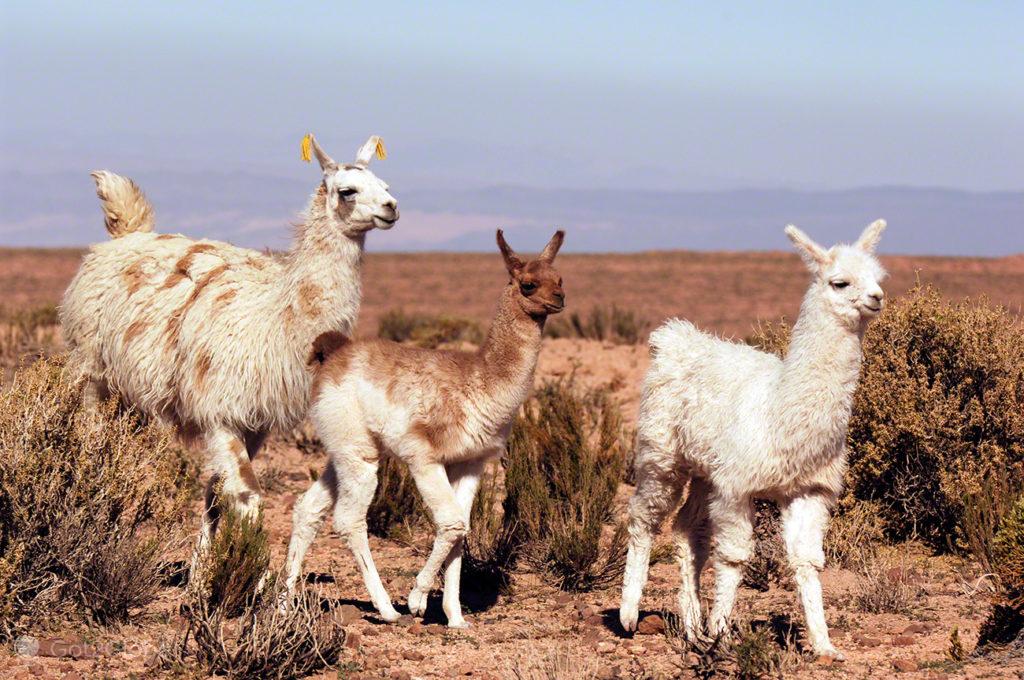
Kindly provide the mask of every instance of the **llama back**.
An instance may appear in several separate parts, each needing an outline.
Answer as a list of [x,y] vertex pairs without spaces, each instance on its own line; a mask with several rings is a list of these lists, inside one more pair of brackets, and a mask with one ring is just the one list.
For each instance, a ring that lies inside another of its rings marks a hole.
[[301,416],[307,402],[282,399],[282,393],[306,395],[310,375],[289,370],[296,357],[278,356],[278,345],[256,344],[254,339],[273,337],[272,330],[282,321],[265,311],[273,306],[273,281],[281,275],[281,266],[268,256],[215,241],[194,241],[180,235],[141,233],[129,234],[93,247],[67,290],[60,311],[61,323],[77,368],[102,380],[114,391],[149,414],[179,424],[207,426],[209,414],[217,414],[219,421],[254,429],[288,423]]

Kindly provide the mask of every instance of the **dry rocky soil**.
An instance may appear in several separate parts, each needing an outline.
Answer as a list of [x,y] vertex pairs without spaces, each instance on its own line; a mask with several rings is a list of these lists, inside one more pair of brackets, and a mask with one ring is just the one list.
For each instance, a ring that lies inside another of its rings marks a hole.
[[[472,628],[449,632],[436,593],[422,622],[406,615],[396,624],[384,624],[374,613],[354,563],[342,542],[325,529],[306,558],[307,581],[321,589],[336,622],[350,631],[343,670],[331,670],[318,677],[415,678],[509,678],[517,667],[528,677],[551,660],[568,660],[569,669],[556,677],[694,677],[695,655],[681,650],[670,631],[679,573],[670,561],[654,565],[642,605],[647,615],[640,634],[627,637],[617,625],[617,588],[578,594],[560,592],[535,573],[517,574],[510,594],[496,598],[464,581],[463,598]],[[934,557],[906,545],[902,562],[917,593],[906,615],[863,613],[855,604],[861,577],[853,572],[829,567],[822,577],[833,641],[846,655],[846,662],[824,665],[799,653],[799,642],[786,656],[785,677],[849,678],[1024,678],[1024,659],[972,659],[956,664],[946,657],[954,629],[970,652],[989,605],[984,580],[971,565],[949,557]],[[722,334],[744,337],[757,319],[794,318],[806,279],[793,255],[652,253],[633,256],[568,256],[560,258],[571,305],[627,304],[653,322],[678,313]],[[0,651],[0,678],[78,678],[164,675],[152,665],[155,650],[181,626],[181,587],[167,586],[157,601],[120,629],[77,626],[39,630],[22,648]],[[484,320],[503,281],[497,255],[377,255],[368,258],[362,335],[372,331],[382,310],[402,306],[411,311],[446,311]],[[610,386],[621,402],[628,423],[635,415],[647,354],[644,346],[617,346],[596,341],[545,339],[536,380],[573,375],[581,383]],[[907,289],[916,277],[936,282],[951,298],[984,293],[1018,311],[1024,301],[1024,258],[994,259],[887,258],[893,292]],[[255,464],[269,484],[264,509],[276,567],[282,564],[289,535],[291,507],[324,461],[317,455],[301,452],[280,439],[273,440]],[[56,301],[78,263],[79,251],[0,251],[0,283],[7,305],[29,305]],[[429,529],[422,529],[410,542],[371,538],[371,546],[384,581],[400,610],[429,546]],[[765,593],[741,589],[736,614],[800,639],[802,619],[796,592],[775,584]],[[623,484],[618,500],[624,505],[632,490]],[[704,593],[710,596],[711,572],[705,572]]]

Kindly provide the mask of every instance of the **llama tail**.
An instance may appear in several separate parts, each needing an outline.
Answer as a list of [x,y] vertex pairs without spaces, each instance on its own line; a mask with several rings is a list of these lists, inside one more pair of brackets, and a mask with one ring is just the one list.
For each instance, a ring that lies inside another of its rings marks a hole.
[[100,199],[105,221],[106,229],[112,238],[118,238],[127,234],[137,232],[152,232],[154,225],[154,213],[153,208],[139,187],[131,179],[103,170],[91,172],[97,188],[97,195]]

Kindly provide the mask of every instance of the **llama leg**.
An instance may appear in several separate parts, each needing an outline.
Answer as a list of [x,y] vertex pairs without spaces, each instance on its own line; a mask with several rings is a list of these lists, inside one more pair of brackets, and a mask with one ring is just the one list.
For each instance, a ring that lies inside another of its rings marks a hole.
[[[464,538],[455,544],[444,564],[444,587],[442,605],[450,628],[465,628],[469,626],[462,615],[460,599],[460,578],[465,539]],[[458,503],[462,511],[467,534],[470,527],[470,517],[473,503],[485,465],[485,460],[477,460],[447,466],[447,473]]]
[[[677,504],[682,487],[686,481],[673,468],[673,459],[659,451],[641,446],[637,454],[637,486],[629,505],[628,533],[629,541],[620,606],[620,623],[626,631],[635,631],[639,616],[639,602],[647,580],[652,539],[668,512]],[[656,461],[648,462],[653,457]]]
[[241,438],[226,430],[217,430],[204,438],[206,445],[211,474],[206,487],[205,504],[200,535],[193,557],[190,579],[199,583],[197,569],[216,533],[218,523],[225,501],[242,516],[254,519],[261,509],[260,486],[250,463],[246,448]]
[[712,494],[708,509],[713,532],[716,542],[713,558],[716,580],[716,589],[714,603],[709,618],[708,632],[714,637],[728,632],[729,620],[735,601],[737,590],[742,579],[743,567],[753,552],[753,506],[750,499],[721,497]]
[[426,612],[427,596],[443,563],[448,557],[455,545],[461,542],[466,533],[466,524],[463,511],[457,500],[443,465],[435,463],[414,463],[409,467],[425,504],[429,510],[436,529],[435,538],[431,552],[416,579],[408,600],[410,611],[417,616],[421,616]]
[[797,584],[805,614],[809,642],[817,655],[843,660],[843,655],[831,644],[825,617],[819,573],[824,566],[823,542],[829,519],[829,500],[819,494],[793,498],[782,510],[783,534],[790,566]]
[[334,522],[336,531],[344,537],[361,573],[372,603],[385,621],[396,622],[400,616],[394,608],[377,570],[369,547],[366,516],[377,487],[378,451],[368,440],[354,446],[348,445],[340,454],[332,453],[337,479],[337,497],[334,508]]
[[700,600],[700,577],[708,556],[709,539],[708,530],[707,502],[710,486],[706,479],[694,478],[691,482],[686,500],[676,516],[673,528],[680,562],[681,582],[679,593],[679,606],[686,638],[691,641],[697,640],[702,632],[702,616]]
[[293,512],[293,529],[288,550],[286,585],[289,592],[293,592],[302,574],[302,565],[308,549],[315,538],[326,514],[334,506],[337,492],[337,479],[333,464],[329,460],[323,473],[303,495],[295,505]]

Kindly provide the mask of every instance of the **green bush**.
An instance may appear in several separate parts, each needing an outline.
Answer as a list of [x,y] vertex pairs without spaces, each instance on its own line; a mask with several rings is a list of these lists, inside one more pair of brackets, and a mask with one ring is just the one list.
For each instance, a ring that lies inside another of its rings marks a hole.
[[475,321],[461,317],[444,315],[411,314],[400,309],[387,311],[380,319],[378,329],[378,337],[399,342],[411,342],[421,347],[435,348],[444,343],[463,341],[478,345],[482,343],[484,336],[479,326]]
[[[896,301],[869,327],[864,340],[864,362],[849,427],[848,440],[850,467],[846,482],[854,499],[874,502],[887,536],[897,540],[919,538],[937,550],[965,549],[969,540],[965,525],[965,499],[981,492],[986,479],[996,474],[1013,480],[1024,474],[1024,340],[1019,319],[985,301],[952,303],[943,299],[935,288],[918,286]],[[788,328],[784,324],[762,325],[752,338],[755,345],[781,353],[788,341]]]
[[189,588],[205,597],[207,606],[212,609],[222,609],[227,617],[237,616],[258,596],[261,583],[266,576],[271,561],[267,531],[263,527],[262,512],[251,518],[243,515],[228,506],[221,513],[216,532],[206,553],[201,558],[203,566],[199,569],[203,582],[200,588]]
[[124,621],[132,611],[152,601],[160,588],[164,554],[171,547],[195,484],[196,469],[172,443],[164,429],[143,423],[133,412],[119,411],[113,403],[106,404],[97,415],[83,411],[80,387],[65,378],[61,360],[42,360],[16,374],[9,388],[0,394],[0,539],[0,618],[8,635],[22,622],[62,610],[82,610],[98,622]]

